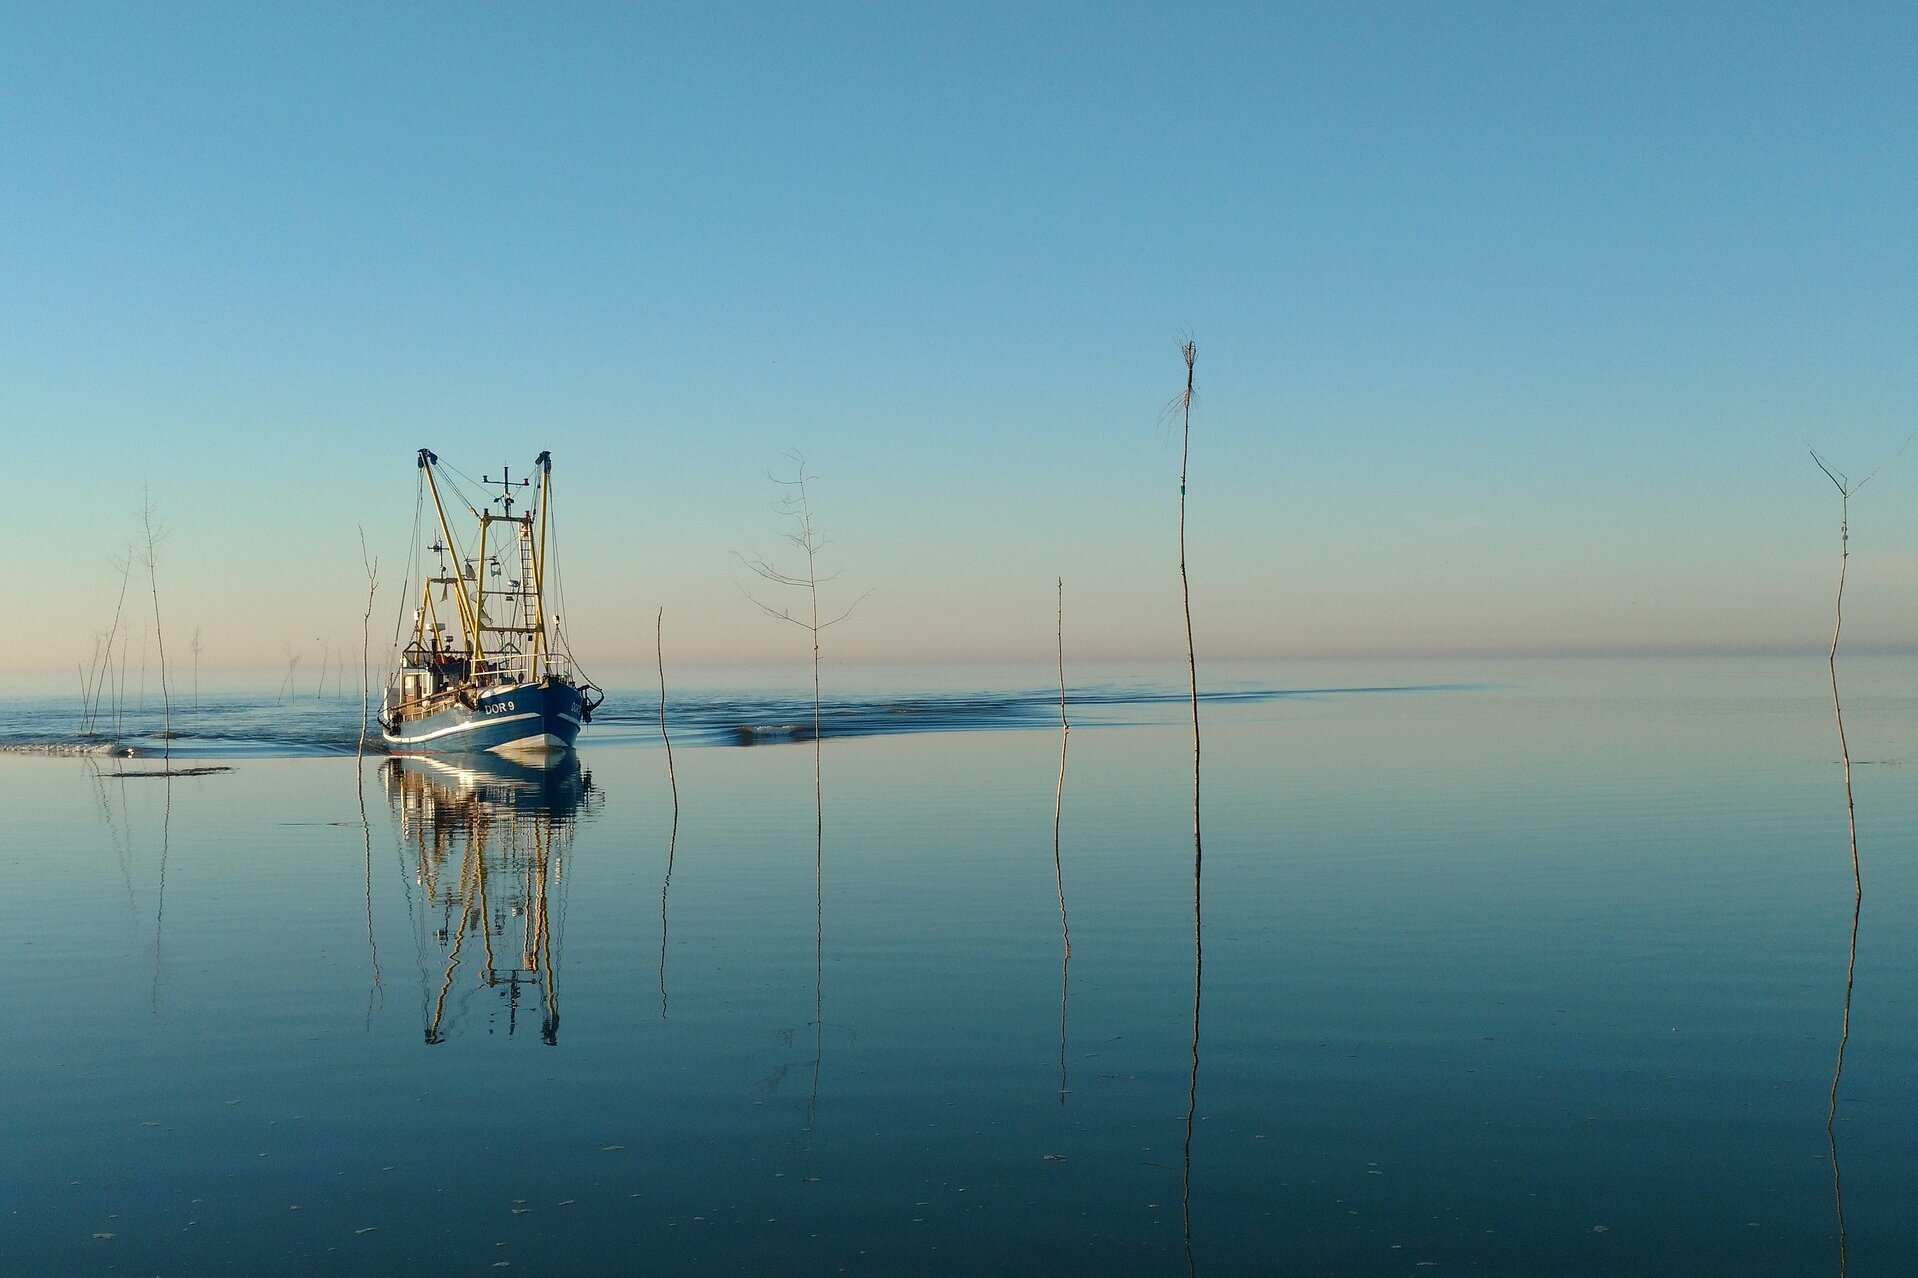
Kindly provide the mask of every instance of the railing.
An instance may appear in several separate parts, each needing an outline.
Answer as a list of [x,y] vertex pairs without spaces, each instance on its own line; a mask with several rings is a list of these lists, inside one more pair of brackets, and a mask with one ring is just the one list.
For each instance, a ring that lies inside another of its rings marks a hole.
[[527,654],[511,654],[474,663],[471,669],[471,680],[483,686],[530,681],[542,678],[556,678],[569,682],[575,681],[575,668],[570,658],[548,652],[540,656],[536,661]]
[[[396,723],[425,717],[461,701],[463,690],[483,691],[494,687],[551,678],[574,684],[580,682],[575,665],[569,657],[548,652],[535,660],[527,654],[510,654],[471,664],[466,677],[450,684],[444,684],[428,694],[403,700],[382,707],[384,716]],[[422,660],[421,667],[431,664]]]

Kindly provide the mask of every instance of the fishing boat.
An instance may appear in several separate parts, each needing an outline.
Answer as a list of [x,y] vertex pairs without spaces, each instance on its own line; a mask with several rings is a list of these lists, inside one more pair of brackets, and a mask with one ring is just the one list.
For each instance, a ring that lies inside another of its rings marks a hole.
[[[604,696],[599,688],[579,673],[555,614],[546,607],[547,580],[557,565],[549,559],[551,456],[542,451],[535,461],[538,488],[529,508],[515,514],[516,497],[535,482],[503,468],[500,479],[481,478],[478,496],[459,483],[460,474],[442,475],[438,456],[422,448],[416,461],[420,479],[415,519],[415,553],[425,504],[430,499],[439,537],[424,552],[439,556],[437,573],[425,569],[408,638],[384,693],[378,721],[387,747],[397,753],[468,754],[490,752],[530,761],[564,757]],[[476,523],[469,545],[457,539],[441,489],[442,480]]]

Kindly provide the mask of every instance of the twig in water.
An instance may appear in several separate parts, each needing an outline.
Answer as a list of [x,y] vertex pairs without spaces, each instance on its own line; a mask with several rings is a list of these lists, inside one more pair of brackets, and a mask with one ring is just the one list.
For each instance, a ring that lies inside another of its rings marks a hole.
[[155,528],[153,507],[149,496],[143,498],[142,520],[145,539],[144,564],[148,573],[154,611],[155,635],[159,664],[159,673],[163,702],[163,755],[170,762],[172,734],[170,717],[171,707],[159,597],[157,586],[156,553],[159,542],[164,539],[165,530]]
[[362,709],[356,753],[363,753],[370,707],[370,620],[378,585],[378,559],[370,555],[362,525],[358,530],[362,553],[363,566],[368,582],[366,605],[363,614],[362,685]]
[[116,735],[122,730],[124,717],[124,708],[127,679],[128,649],[131,640],[123,636],[121,644],[121,651],[118,675],[115,691],[114,718]]
[[304,655],[295,652],[290,644],[286,646],[287,666],[286,675],[281,686],[281,693],[280,700],[285,700],[297,695],[295,685],[295,673]]
[[[103,645],[97,639],[92,678],[91,705],[87,718],[87,732],[97,731],[100,710],[100,702],[103,691],[113,687],[113,654],[115,641],[122,642],[122,660],[124,664],[124,641],[121,637],[121,624],[133,560],[133,552],[131,546],[124,557],[116,556],[111,560],[123,574],[112,623],[105,635]],[[119,714],[119,695],[114,697],[116,728]]]
[[666,710],[666,688],[663,669],[663,606],[656,615],[656,661],[660,683],[659,716],[660,729],[666,752],[669,780],[674,810],[677,811],[678,803],[676,780],[670,736],[668,730]]
[[818,477],[807,473],[803,457],[796,452],[787,454],[794,467],[793,479],[768,476],[787,491],[775,507],[775,511],[792,522],[793,528],[781,536],[804,557],[803,575],[778,568],[765,558],[742,559],[746,566],[764,581],[776,586],[806,590],[808,612],[796,617],[790,608],[772,606],[746,591],[746,598],[768,616],[808,630],[811,641],[813,693],[813,734],[815,749],[815,786],[817,802],[820,787],[819,746],[821,736],[820,681],[820,632],[846,619],[871,592],[861,596],[837,615],[822,621],[820,616],[819,583],[836,579],[836,573],[823,578],[818,573],[817,557],[826,545],[815,523],[810,506],[809,484]]

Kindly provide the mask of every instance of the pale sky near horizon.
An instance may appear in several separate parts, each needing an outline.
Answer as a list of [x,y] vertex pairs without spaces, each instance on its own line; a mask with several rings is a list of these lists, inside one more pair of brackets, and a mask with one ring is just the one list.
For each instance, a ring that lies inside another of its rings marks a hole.
[[[1918,428],[1918,11],[1907,5],[244,5],[0,4],[0,408],[16,559],[0,673],[70,672],[113,613],[113,555],[136,535],[144,485],[170,531],[159,558],[170,648],[203,629],[208,667],[260,667],[358,641],[362,526],[390,584],[405,558],[420,445],[474,475],[554,452],[571,627],[582,658],[634,666],[650,660],[656,607],[682,660],[803,661],[803,637],[755,612],[736,556],[779,549],[769,469],[804,451],[840,597],[873,594],[829,640],[843,660],[1001,660],[1051,654],[1054,577],[1066,579],[1068,654],[1090,659],[1180,652],[1176,534],[1178,439],[1162,412],[1182,384],[1181,336],[1199,343],[1190,541],[1198,645],[1205,656],[1811,648],[1828,639],[1839,505],[1805,445],[1861,475]],[[1918,642],[1918,448],[1889,465],[1854,501],[1846,631],[1861,646]],[[389,634],[398,600],[386,591],[374,627]]]

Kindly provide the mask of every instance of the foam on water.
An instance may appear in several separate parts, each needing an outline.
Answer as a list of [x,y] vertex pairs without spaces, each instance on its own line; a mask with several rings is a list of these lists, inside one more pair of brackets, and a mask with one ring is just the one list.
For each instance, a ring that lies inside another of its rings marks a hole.
[[[300,699],[254,696],[174,708],[170,734],[157,706],[122,713],[119,725],[91,734],[76,731],[76,711],[69,701],[36,698],[0,700],[0,752],[61,755],[236,757],[299,757],[354,754],[361,706],[356,698]],[[823,698],[818,711],[819,736],[841,738],[920,733],[1055,727],[1060,700],[1056,687],[1007,691],[965,691]],[[668,697],[667,721],[676,743],[716,746],[749,746],[812,740],[815,712],[810,696],[691,693]],[[1189,697],[1185,689],[1149,684],[1070,686],[1066,705],[1076,727],[1171,722],[1180,717]],[[1201,704],[1236,705],[1295,699],[1465,691],[1479,685],[1467,683],[1410,683],[1344,686],[1242,687],[1201,693]],[[659,739],[657,699],[650,693],[614,693],[599,710],[582,744],[641,744]],[[380,749],[376,731],[367,746]]]

